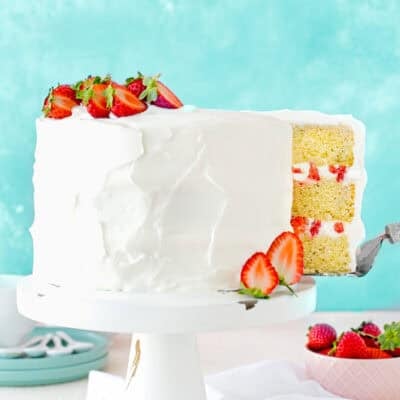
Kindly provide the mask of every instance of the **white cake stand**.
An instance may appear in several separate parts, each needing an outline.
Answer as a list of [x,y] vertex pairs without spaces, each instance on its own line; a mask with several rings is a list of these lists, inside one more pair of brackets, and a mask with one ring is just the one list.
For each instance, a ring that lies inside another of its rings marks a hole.
[[312,278],[304,278],[296,287],[297,296],[290,295],[285,288],[281,288],[268,299],[258,301],[235,293],[195,294],[180,295],[164,294],[143,294],[98,292],[80,292],[70,288],[63,288],[37,282],[30,276],[22,280],[17,293],[18,308],[22,314],[34,320],[51,324],[75,328],[111,332],[130,333],[134,332],[128,369],[126,394],[134,400],[206,400],[205,388],[200,366],[195,335],[200,332],[259,327],[269,324],[283,322],[303,317],[314,311],[316,303],[316,293],[315,284]]

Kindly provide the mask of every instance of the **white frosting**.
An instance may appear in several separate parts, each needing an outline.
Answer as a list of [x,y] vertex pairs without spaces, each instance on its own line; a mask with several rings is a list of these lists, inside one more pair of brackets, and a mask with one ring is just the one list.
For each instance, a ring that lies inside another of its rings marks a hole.
[[167,291],[211,290],[238,287],[240,270],[243,263],[254,251],[265,250],[276,235],[289,228],[292,184],[291,173],[291,130],[289,124],[264,115],[195,109],[165,110],[151,107],[144,113],[130,117],[115,119],[92,119],[82,107],[75,107],[72,117],[59,120],[41,118],[37,120],[37,141],[34,174],[35,220],[31,230],[34,244],[34,276],[46,282],[77,287],[114,290]]
[[[329,115],[314,111],[302,111],[280,110],[264,113],[266,114],[294,124],[304,125],[308,124],[327,125],[336,125],[343,124],[351,127],[354,133],[354,161],[353,165],[345,176],[345,183],[351,182],[355,184],[355,211],[354,218],[351,224],[346,224],[347,227],[346,232],[349,242],[351,261],[350,269],[354,272],[356,265],[356,250],[358,246],[365,238],[365,230],[364,225],[361,219],[361,212],[362,198],[367,179],[367,175],[364,166],[365,142],[365,128],[362,122],[349,115]],[[321,176],[327,177],[329,173],[326,168],[318,167]],[[293,174],[296,180],[308,179],[302,175]]]

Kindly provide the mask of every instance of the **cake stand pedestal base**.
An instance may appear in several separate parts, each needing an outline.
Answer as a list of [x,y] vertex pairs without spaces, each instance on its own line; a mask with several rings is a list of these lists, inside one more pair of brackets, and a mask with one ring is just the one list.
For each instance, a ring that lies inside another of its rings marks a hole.
[[32,276],[22,279],[17,291],[17,302],[20,313],[32,319],[49,324],[74,328],[109,332],[130,333],[134,332],[125,388],[122,394],[115,396],[100,396],[99,400],[206,400],[205,387],[201,371],[195,335],[200,332],[255,328],[275,323],[280,323],[304,317],[314,311],[316,304],[316,291],[314,279],[305,276],[295,288],[296,296],[290,295],[286,288],[279,288],[268,300],[257,300],[234,293],[156,294],[122,293],[94,291],[80,291],[75,288],[60,287],[37,281]]
[[126,387],[126,398],[140,400],[206,400],[204,381],[201,370],[195,334],[168,334],[164,335],[154,334],[140,334],[132,336],[131,352]]

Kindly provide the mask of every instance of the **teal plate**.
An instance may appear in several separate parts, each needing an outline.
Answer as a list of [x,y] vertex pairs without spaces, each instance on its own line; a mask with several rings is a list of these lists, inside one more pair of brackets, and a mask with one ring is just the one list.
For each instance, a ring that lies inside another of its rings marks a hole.
[[105,366],[107,358],[107,353],[105,356],[87,363],[58,368],[41,369],[33,370],[22,370],[16,371],[4,370],[0,371],[0,386],[30,386],[45,385],[63,383],[85,378],[91,370],[96,370],[101,369]]
[[85,352],[68,355],[63,355],[50,357],[32,358],[24,358],[10,359],[0,358],[0,373],[5,370],[12,371],[58,368],[71,366],[91,362],[102,357],[107,353],[108,345],[108,341],[104,336],[95,333],[73,329],[56,327],[36,327],[29,336],[43,335],[61,330],[65,332],[77,341],[83,341],[90,342],[94,344],[93,348]]

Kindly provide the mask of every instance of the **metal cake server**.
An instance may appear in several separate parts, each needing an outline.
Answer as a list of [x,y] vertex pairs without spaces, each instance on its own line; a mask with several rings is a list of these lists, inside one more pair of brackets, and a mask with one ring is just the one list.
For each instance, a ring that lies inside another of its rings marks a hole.
[[356,270],[352,272],[343,274],[337,273],[331,273],[327,274],[323,273],[311,273],[305,275],[314,276],[348,276],[363,277],[370,271],[373,266],[374,261],[382,245],[383,241],[387,239],[392,244],[400,242],[400,223],[393,223],[385,226],[385,232],[364,243],[357,249],[356,258]]

